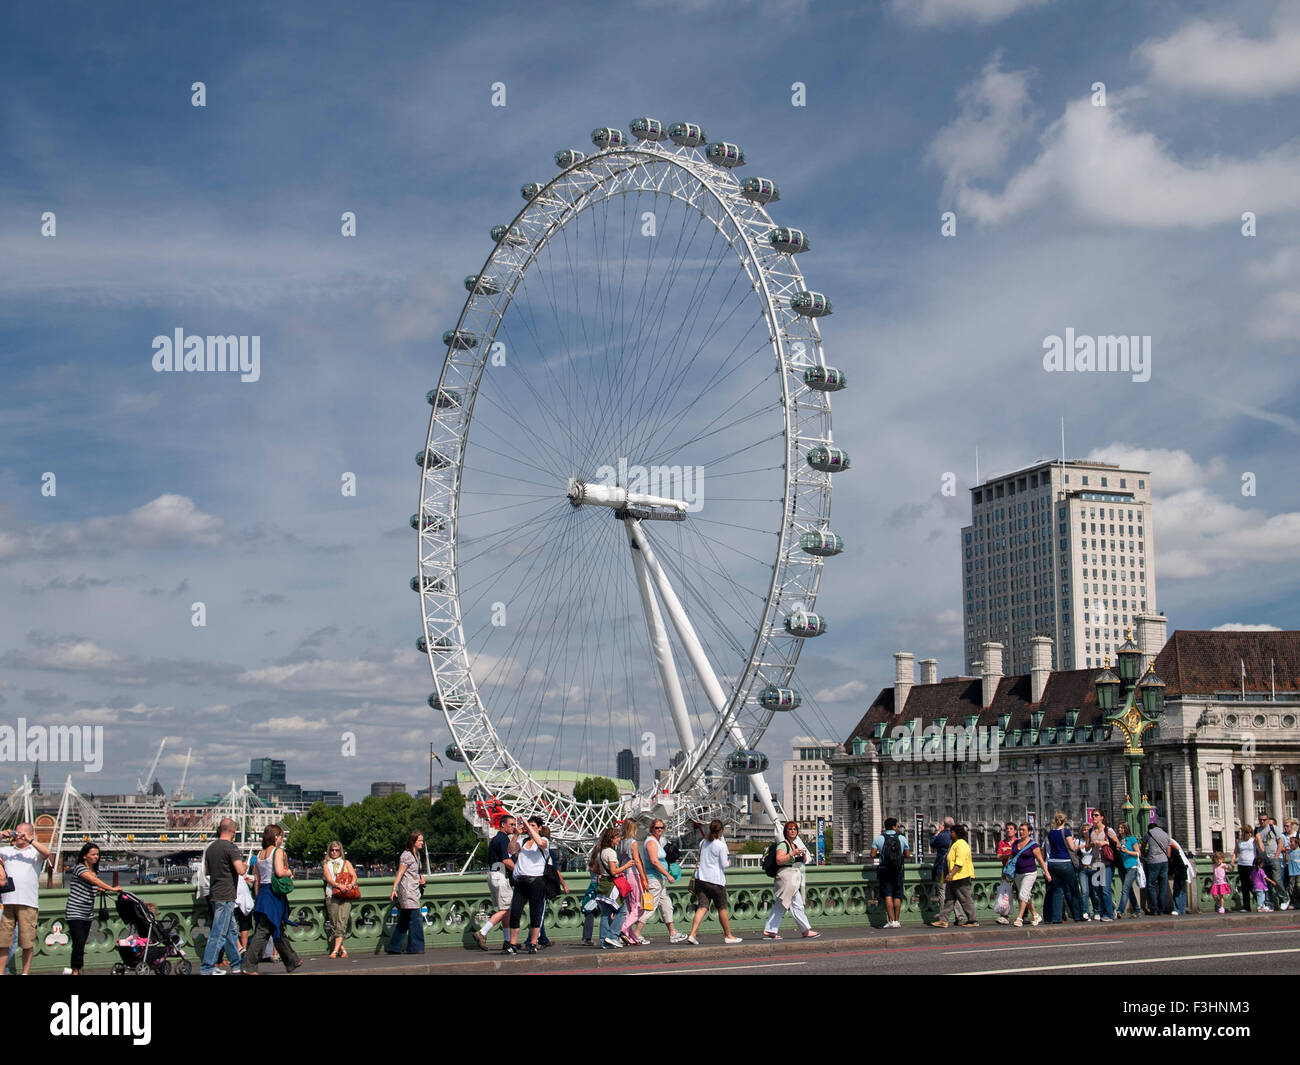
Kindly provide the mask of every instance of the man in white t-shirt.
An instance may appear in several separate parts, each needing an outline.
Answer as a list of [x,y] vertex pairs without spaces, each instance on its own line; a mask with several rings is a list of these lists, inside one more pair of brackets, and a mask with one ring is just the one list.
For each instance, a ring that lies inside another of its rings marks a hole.
[[18,945],[22,955],[22,974],[28,975],[35,949],[39,899],[39,876],[50,856],[50,849],[35,839],[34,826],[25,822],[18,825],[16,830],[0,833],[0,840],[8,845],[0,847],[0,859],[3,863],[7,880],[14,888],[3,895],[4,909],[0,922],[0,973],[5,970],[16,931]]

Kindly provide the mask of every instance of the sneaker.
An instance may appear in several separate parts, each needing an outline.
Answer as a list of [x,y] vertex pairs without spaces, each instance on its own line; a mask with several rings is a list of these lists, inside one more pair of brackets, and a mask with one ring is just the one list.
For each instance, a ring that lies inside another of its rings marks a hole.
[[1091,915],[1088,913],[1083,913],[1083,921],[1091,921]]
[[1289,909],[1290,905],[1289,901],[1283,901],[1280,905],[1280,910],[1285,911]]
[[482,950],[486,951],[489,950],[486,935],[480,930],[475,930],[474,937],[478,945]]
[[1002,925],[1007,925],[1010,923],[1008,918],[1004,916],[1000,916],[996,918],[996,923]]
[[1031,924],[1035,927],[1042,923],[1043,917],[1039,914],[1035,914],[1032,920]]
[[732,936],[724,938],[724,943],[727,945],[734,945],[743,942],[741,937]]
[[1171,916],[1182,916],[1181,912],[1176,911],[1171,912]]
[[1221,907],[1219,907],[1217,911],[1220,914],[1225,914],[1225,908]]
[[206,973],[201,973],[201,975],[228,975],[228,969],[215,968]]
[[765,931],[762,934],[765,939],[776,941],[782,940],[780,939],[784,938],[777,933]]
[[643,936],[637,935],[635,938],[638,945],[647,945],[647,946],[651,944],[651,940]]
[[621,940],[608,938],[601,941],[606,949],[622,949],[623,945]]
[[670,937],[669,943],[673,944],[679,944],[687,941],[688,937],[685,933],[675,932]]
[[892,927],[900,930],[902,926],[900,921],[895,920],[891,923],[890,927]]
[[1108,917],[1104,916],[1099,919],[1101,923],[1112,923],[1113,919]]
[[526,953],[529,955],[537,955],[539,952],[539,948],[537,944],[529,943],[526,947]]
[[692,945],[699,945],[699,941],[694,935],[688,935],[685,940]]
[[519,952],[515,944],[507,943],[501,948],[501,953],[509,955],[515,955]]
[[949,926],[947,921],[941,919],[929,922],[929,927],[942,928],[948,928]]
[[1023,921],[1019,916],[1012,922],[1015,927],[1023,927]]

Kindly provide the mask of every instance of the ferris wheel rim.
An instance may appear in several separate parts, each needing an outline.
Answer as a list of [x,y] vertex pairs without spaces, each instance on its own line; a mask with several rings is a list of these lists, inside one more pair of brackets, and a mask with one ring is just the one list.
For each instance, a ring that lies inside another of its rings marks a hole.
[[[477,786],[490,796],[506,773],[534,805],[581,806],[574,799],[539,782],[513,755],[500,736],[481,696],[469,658],[458,584],[460,500],[466,452],[474,422],[473,409],[491,345],[522,280],[549,242],[588,208],[634,188],[613,189],[617,178],[652,165],[665,165],[683,174],[724,213],[736,232],[728,241],[754,288],[770,331],[768,347],[775,355],[781,380],[782,438],[786,456],[781,497],[781,521],[772,573],[754,638],[727,700],[727,710],[688,754],[682,771],[671,778],[677,785],[692,786],[724,744],[726,719],[734,718],[736,707],[752,690],[769,655],[760,654],[777,637],[771,623],[778,610],[777,593],[790,562],[791,544],[797,541],[796,518],[791,498],[799,481],[791,458],[800,444],[792,420],[789,315],[783,325],[777,294],[756,237],[755,225],[776,227],[761,203],[747,202],[748,218],[738,217],[739,186],[728,170],[720,173],[691,150],[662,148],[653,143],[611,147],[573,162],[543,186],[506,227],[506,237],[518,231],[526,239],[526,252],[509,263],[511,249],[521,247],[502,238],[492,249],[476,277],[483,278],[504,264],[511,273],[512,283],[487,298],[501,301],[488,317],[493,327],[478,334],[481,346],[472,388],[468,389],[451,479],[452,489],[444,499],[450,528],[450,559],[437,570],[451,575],[452,591],[438,590],[454,606],[453,617],[462,684],[443,687],[441,665],[432,645],[435,632],[446,633],[446,617],[433,624],[425,579],[432,569],[426,530],[419,528],[418,577],[426,648],[438,706]],[[543,231],[528,239],[527,233],[565,179],[594,173],[600,165],[605,175],[582,191]],[[481,294],[471,289],[450,333],[458,343]],[[438,402],[451,384],[464,384],[447,375],[459,349],[450,343],[437,383]],[[829,397],[822,395],[820,421],[825,430],[807,438],[807,443],[829,444],[831,437]],[[806,599],[814,605],[820,578],[820,558],[807,563]],[[825,530],[830,517],[830,480],[826,477],[814,523]],[[467,696],[478,734],[465,730],[452,696]],[[826,367],[816,320],[806,322],[814,363]],[[674,189],[663,190],[676,198],[725,235],[721,223]],[[785,290],[803,287],[802,273],[791,257],[787,257]],[[442,444],[435,440],[440,407],[433,403],[424,454]],[[422,468],[419,515],[424,515],[430,498],[430,466]],[[751,734],[760,739],[774,716],[774,710],[750,718]],[[798,659],[801,641],[794,640],[786,663],[776,668],[788,680]],[[492,765],[484,765],[483,752],[465,747],[476,735],[492,745]],[[610,164],[629,164],[613,171]]]

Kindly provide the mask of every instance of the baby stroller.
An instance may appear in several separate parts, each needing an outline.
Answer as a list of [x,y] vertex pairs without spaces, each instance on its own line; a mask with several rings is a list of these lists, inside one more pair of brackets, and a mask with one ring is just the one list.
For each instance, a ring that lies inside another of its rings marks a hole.
[[[117,950],[121,961],[113,965],[113,975],[133,974],[138,975],[168,975],[174,972],[180,975],[190,975],[192,966],[183,949],[183,938],[176,928],[177,922],[175,914],[167,914],[158,919],[140,898],[126,891],[118,893],[116,908],[118,915],[126,924],[125,936],[117,941]],[[171,959],[178,959],[174,966]]]

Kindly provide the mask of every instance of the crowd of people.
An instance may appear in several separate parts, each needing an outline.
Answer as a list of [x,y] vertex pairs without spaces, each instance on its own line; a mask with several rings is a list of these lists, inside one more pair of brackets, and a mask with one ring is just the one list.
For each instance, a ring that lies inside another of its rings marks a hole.
[[[1187,912],[1187,886],[1198,874],[1192,857],[1155,817],[1140,835],[1123,821],[1113,829],[1100,811],[1092,811],[1090,823],[1072,829],[1065,813],[1057,810],[1043,839],[1029,822],[1007,822],[996,850],[1004,869],[995,904],[996,922],[1010,925],[1095,921],[1105,923],[1151,915],[1181,916]],[[1230,856],[1237,867],[1237,910],[1266,912],[1300,906],[1300,822],[1288,818],[1280,829],[1272,816],[1262,812],[1258,825],[1243,828]],[[972,895],[974,870],[966,827],[947,817],[929,841],[934,860],[930,876],[943,890],[942,907],[932,926],[946,929],[951,919],[968,927],[978,927]],[[913,851],[896,818],[887,818],[871,849],[875,876],[885,911],[885,928],[898,928],[903,897],[903,871]],[[1210,897],[1218,913],[1224,914],[1232,893],[1226,854],[1214,853]],[[1044,879],[1043,914],[1035,907],[1034,890],[1040,874]],[[959,906],[965,921],[956,921]]]
[[[1143,831],[1123,822],[1112,828],[1099,810],[1077,827],[1058,810],[1041,837],[1029,822],[1007,822],[996,852],[1004,871],[993,905],[997,923],[1017,926],[1185,915],[1189,884],[1198,874],[1192,857],[1155,816]],[[716,911],[726,945],[743,942],[732,930],[725,872],[732,863],[721,820],[702,830],[698,862],[690,886],[696,905],[688,934],[678,929],[670,890],[683,876],[679,846],[664,841],[665,823],[655,819],[642,841],[634,818],[606,829],[587,860],[589,883],[581,901],[584,944],[606,950],[649,945],[645,925],[657,912],[671,942],[698,945],[700,928],[711,907]],[[265,828],[261,849],[247,859],[235,842],[236,822],[226,818],[201,858],[196,896],[209,904],[209,931],[200,974],[255,973],[267,956],[294,973],[303,963],[286,934],[294,879],[279,824]],[[495,928],[503,930],[502,953],[518,954],[524,910],[529,910],[524,952],[534,955],[552,944],[545,930],[548,905],[570,889],[552,852],[550,829],[539,815],[525,820],[503,815],[488,850],[488,886],[494,911],[473,934],[484,951]],[[1222,915],[1234,901],[1232,867],[1236,866],[1236,910],[1266,912],[1300,907],[1300,822],[1288,817],[1281,826],[1265,812],[1256,826],[1243,827],[1230,853],[1214,852],[1210,881],[1210,907]],[[0,834],[0,973],[13,954],[21,956],[21,973],[30,972],[37,936],[40,874],[55,859],[28,823]],[[966,827],[948,816],[930,836],[931,878],[943,896],[933,927],[979,927],[973,895],[974,863]],[[773,900],[761,935],[779,941],[782,921],[790,913],[802,938],[817,938],[804,908],[804,869],[810,855],[793,820],[764,855],[763,868],[773,879]],[[422,832],[411,831],[396,867],[389,898],[398,915],[385,949],[389,954],[424,953]],[[65,919],[72,949],[67,973],[81,974],[99,897],[121,890],[98,877],[100,848],[86,842],[69,870]],[[872,842],[866,875],[875,878],[888,928],[899,928],[911,843],[892,816]],[[360,898],[357,872],[337,840],[327,845],[322,871],[330,958],[345,958],[352,902]],[[1034,901],[1039,876],[1044,883],[1041,914]]]

